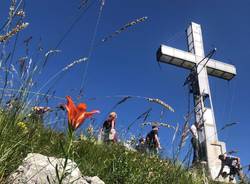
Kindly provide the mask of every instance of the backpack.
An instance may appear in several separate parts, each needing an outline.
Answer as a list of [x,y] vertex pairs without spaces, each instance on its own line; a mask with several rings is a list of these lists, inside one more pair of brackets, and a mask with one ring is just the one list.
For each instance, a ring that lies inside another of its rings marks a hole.
[[148,146],[153,147],[156,145],[154,135],[155,137],[155,133],[153,130],[147,134],[146,138],[146,142]]

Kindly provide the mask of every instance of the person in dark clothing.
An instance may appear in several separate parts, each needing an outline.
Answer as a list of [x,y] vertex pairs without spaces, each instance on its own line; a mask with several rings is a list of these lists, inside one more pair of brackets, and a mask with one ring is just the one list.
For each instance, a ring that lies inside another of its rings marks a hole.
[[159,150],[160,149],[161,149],[160,141],[159,140],[158,133],[159,129],[158,126],[152,126],[152,130],[148,133],[146,137],[147,151],[151,154],[158,154]]
[[[229,156],[225,154],[222,154],[218,157],[221,161],[221,168],[217,177],[215,178],[218,179],[220,175],[225,178],[225,177],[229,176],[229,180],[230,182],[233,181],[236,176],[237,175],[238,175],[240,180],[243,181],[244,181],[244,177],[242,171],[241,172],[242,168],[240,163],[240,159],[239,157]],[[223,170],[225,166],[228,166],[230,170],[230,172],[229,173],[223,172]]]
[[107,120],[104,121],[103,126],[101,130],[103,134],[103,141],[106,142],[113,142],[113,143],[117,142],[117,137],[115,127],[117,116],[118,115],[114,112],[111,112],[108,117]]
[[138,152],[143,153],[146,151],[146,146],[145,139],[144,138],[140,138],[138,143],[135,148]]

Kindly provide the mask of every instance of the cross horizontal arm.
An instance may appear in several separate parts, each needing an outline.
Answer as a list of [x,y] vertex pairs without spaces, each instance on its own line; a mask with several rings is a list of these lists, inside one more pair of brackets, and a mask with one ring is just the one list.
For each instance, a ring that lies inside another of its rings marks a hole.
[[187,69],[192,69],[196,64],[196,59],[194,54],[177,49],[168,46],[162,45],[161,45],[157,52],[157,59],[160,63],[161,62],[174,65]]
[[209,75],[221,78],[227,80],[231,80],[235,75],[236,77],[236,70],[235,66],[212,59],[210,59],[207,64],[207,71]]
[[[168,46],[162,45],[161,45],[157,52],[157,59],[160,63],[161,62],[174,65],[183,68],[191,70],[195,65],[199,63],[203,58],[196,56],[192,53],[173,48]],[[206,63],[207,73],[212,76],[213,76],[227,80],[231,80],[236,74],[236,68],[232,65],[228,64],[212,59],[211,59]]]

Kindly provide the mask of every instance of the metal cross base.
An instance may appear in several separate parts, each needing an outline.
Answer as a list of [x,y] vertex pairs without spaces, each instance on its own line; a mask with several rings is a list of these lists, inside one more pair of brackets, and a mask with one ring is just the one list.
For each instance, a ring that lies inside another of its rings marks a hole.
[[[207,58],[204,53],[203,41],[201,27],[200,25],[192,22],[186,31],[187,36],[188,48],[188,52],[173,48],[165,45],[161,45],[157,52],[157,61],[173,65],[190,70],[192,70],[195,79],[191,82],[193,83],[192,88],[195,110],[194,112],[195,120],[203,125],[202,129],[199,132],[199,141],[202,148],[202,160],[207,162],[208,171],[212,179],[216,178],[221,167],[221,162],[218,158],[219,155],[226,152],[226,148],[225,143],[218,140],[215,117],[214,116],[212,101],[208,78],[208,75],[214,76],[220,78],[227,80],[231,80],[236,74],[236,68],[232,65],[221,62],[213,59]],[[228,181],[228,179],[220,178],[218,179],[221,181]]]

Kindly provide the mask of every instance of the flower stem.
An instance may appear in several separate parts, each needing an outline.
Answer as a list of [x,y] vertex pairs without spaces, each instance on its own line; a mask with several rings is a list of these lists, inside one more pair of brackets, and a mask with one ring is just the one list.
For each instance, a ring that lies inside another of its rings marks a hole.
[[[63,166],[63,170],[61,175],[60,177],[59,172],[58,175],[59,176],[58,179],[59,184],[62,184],[62,182],[65,176],[66,176],[65,174],[67,173],[65,173],[68,162],[68,161],[70,154],[73,143],[74,131],[70,125],[69,124],[67,139],[68,144],[66,145],[68,145],[67,150],[65,154],[65,161]],[[59,171],[55,171],[57,172]]]

